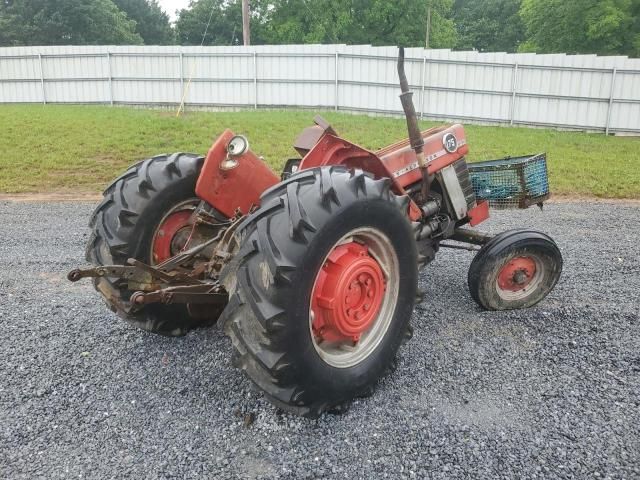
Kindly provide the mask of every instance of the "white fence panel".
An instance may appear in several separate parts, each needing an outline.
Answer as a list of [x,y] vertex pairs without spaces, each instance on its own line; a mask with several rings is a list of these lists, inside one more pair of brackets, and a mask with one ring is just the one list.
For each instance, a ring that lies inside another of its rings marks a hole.
[[429,118],[441,118],[451,120],[459,119],[468,121],[491,122],[501,122],[509,118],[511,99],[510,95],[487,95],[483,93],[462,92],[438,90],[434,90],[425,92],[424,107],[425,112],[424,117]]
[[0,103],[37,103],[42,102],[42,89],[40,81],[23,81],[3,81],[0,85]]
[[81,78],[86,79],[104,78],[105,79],[109,76],[107,63],[105,54],[88,54],[90,55],[67,56],[42,56],[42,61],[43,75],[46,80],[63,80],[67,79],[72,80]]
[[172,81],[164,79],[152,80],[133,80],[114,79],[112,83],[112,91],[114,103],[135,104],[171,104],[179,101],[180,89],[179,80]]
[[636,102],[640,102],[640,76],[639,72],[619,70],[616,73],[615,86],[613,94],[614,98],[622,100],[631,100]]
[[543,98],[535,96],[529,97],[524,96],[517,99],[516,115],[513,123],[528,125],[536,125],[586,129],[604,129],[606,125],[608,102],[587,102],[578,100],[554,98]]
[[36,54],[31,56],[17,57],[8,56],[4,57],[0,57],[0,80],[13,79],[40,79],[40,69],[38,57]]
[[238,82],[222,82],[202,80],[196,80],[191,83],[186,100],[187,105],[188,103],[201,106],[209,105],[220,106],[231,106],[246,107],[253,106],[253,97],[251,90],[253,83],[248,81]]
[[[199,56],[190,54],[184,57],[184,73],[186,77],[190,77],[204,79],[253,79],[253,55],[246,54],[241,56],[225,56],[213,55]],[[178,72],[175,76],[180,76]]]
[[[400,115],[401,109],[398,94],[395,47],[328,45],[284,45],[243,47],[117,46],[64,46],[0,48],[0,103],[95,103],[175,106],[184,99],[186,107],[236,107],[240,108],[301,107]],[[406,69],[418,113],[423,118],[555,127],[608,132],[640,133],[640,60],[623,57],[600,57],[593,55],[551,55],[462,52],[411,48],[406,50]]]
[[614,132],[618,131],[621,132],[638,133],[640,129],[640,103],[615,103],[612,107],[611,115],[610,130]]
[[46,85],[46,103],[104,103],[109,101],[109,92],[108,83],[103,81],[94,81],[69,80],[65,81],[48,81]]
[[142,78],[165,79],[179,79],[181,74],[180,67],[180,58],[179,54],[168,55],[140,54],[129,54],[115,53],[110,55],[110,59],[112,74],[114,78]]

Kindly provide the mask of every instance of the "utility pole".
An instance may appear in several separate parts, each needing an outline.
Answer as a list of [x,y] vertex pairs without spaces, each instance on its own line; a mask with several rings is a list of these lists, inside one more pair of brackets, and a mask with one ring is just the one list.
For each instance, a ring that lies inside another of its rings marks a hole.
[[429,4],[427,12],[427,18],[426,33],[425,48],[427,49],[431,48],[429,46],[430,37],[431,17],[431,11],[432,7],[431,6],[431,2],[429,2]]
[[244,46],[250,46],[250,17],[249,0],[242,0],[242,12],[243,34],[243,42]]

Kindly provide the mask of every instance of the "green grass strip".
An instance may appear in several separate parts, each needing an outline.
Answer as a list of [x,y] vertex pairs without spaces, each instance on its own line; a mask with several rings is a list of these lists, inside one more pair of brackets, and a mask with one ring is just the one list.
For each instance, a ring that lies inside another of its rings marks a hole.
[[[295,157],[296,153],[291,146],[298,133],[313,122],[314,111],[279,111],[267,110],[232,112],[191,112],[177,119],[172,111],[95,106],[29,105],[0,105],[0,193],[36,192],[43,193],[96,193],[134,161],[160,153],[180,151],[205,153],[212,142],[226,127],[248,136],[253,151],[262,156],[278,172],[287,158]],[[640,138],[608,137],[604,135],[542,129],[468,125],[466,129],[470,147],[469,162],[544,152],[548,153],[551,189],[555,194],[620,198],[640,198]],[[406,137],[406,127],[403,119],[354,115],[319,111],[344,137],[367,148],[376,149]],[[422,122],[423,129],[436,124],[432,122]]]

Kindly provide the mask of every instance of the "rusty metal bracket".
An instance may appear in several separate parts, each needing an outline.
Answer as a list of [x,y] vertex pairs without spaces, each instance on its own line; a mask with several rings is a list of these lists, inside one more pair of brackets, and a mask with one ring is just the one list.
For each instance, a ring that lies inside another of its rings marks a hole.
[[236,241],[234,242],[236,231],[246,217],[241,214],[241,212],[237,212],[238,214],[234,217],[235,219],[231,225],[225,230],[221,239],[214,250],[211,260],[209,263],[209,271],[211,274],[220,272],[228,258],[233,256],[238,246]]
[[192,285],[209,285],[194,277],[192,273],[182,273],[177,271],[167,272],[162,271],[155,267],[146,264],[135,259],[128,259],[128,266],[118,265],[113,265],[101,266],[84,269],[75,269],[69,272],[67,276],[68,280],[76,282],[84,278],[99,278],[103,277],[118,278],[125,280],[129,283],[129,288],[133,290],[156,290],[163,285],[172,285],[181,284],[189,286]]
[[174,269],[212,245],[216,244],[227,230],[228,229],[222,229],[215,237],[201,244],[191,248],[172,257],[159,264],[156,268],[164,271],[168,271]]
[[67,274],[67,279],[72,282],[76,282],[84,278],[96,278],[105,277],[120,278],[139,283],[151,283],[153,277],[148,273],[134,266],[109,265],[83,269],[74,269]]
[[444,248],[454,249],[461,250],[472,251],[476,252],[480,250],[480,248],[474,246],[460,245],[451,244],[445,243],[439,243],[439,247]]
[[446,238],[452,240],[453,240],[474,245],[482,246],[489,242],[494,236],[473,230],[462,228],[458,228],[454,230],[453,235]]
[[139,291],[134,293],[130,299],[131,304],[138,306],[142,306],[152,303],[175,304],[226,304],[228,300],[228,295],[220,285],[216,283],[214,284],[209,283],[197,285],[170,287],[152,292],[146,293]]
[[[217,274],[238,247],[235,238],[235,231],[245,218],[239,210],[234,216],[214,237],[198,245],[181,252],[157,265],[150,265],[133,258],[129,258],[126,265],[110,265],[71,270],[66,277],[71,281],[76,282],[83,278],[93,278],[108,277],[124,280],[128,284],[115,287],[109,282],[97,282],[97,287],[110,303],[126,313],[133,313],[151,303],[174,304],[186,304],[189,309],[199,305],[204,306],[205,315],[209,314],[207,305],[223,308],[228,301],[228,295],[224,287],[217,282]],[[209,261],[197,262],[187,268],[182,267],[187,262],[204,253]],[[124,289],[136,292],[126,301],[119,296],[116,289]],[[212,253],[205,252],[208,247],[214,247]]]
[[176,271],[170,272],[164,272],[155,267],[151,266],[132,258],[130,258],[127,263],[149,274],[150,276],[168,284],[183,283],[190,285],[198,285],[204,283],[188,274],[180,273]]

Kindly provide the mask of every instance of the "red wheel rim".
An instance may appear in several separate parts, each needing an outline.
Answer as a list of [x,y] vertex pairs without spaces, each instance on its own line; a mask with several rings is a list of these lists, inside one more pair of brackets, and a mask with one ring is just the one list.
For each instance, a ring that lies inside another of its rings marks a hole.
[[386,288],[384,274],[378,262],[369,253],[367,246],[354,242],[349,242],[336,247],[331,251],[318,275],[313,289],[311,306],[313,313],[312,330],[318,341],[343,342],[357,343],[363,333],[367,332],[375,321],[383,303]]
[[516,292],[524,289],[529,286],[536,275],[537,269],[536,263],[533,258],[526,256],[520,256],[512,259],[503,266],[498,275],[497,280],[498,285],[501,290],[509,292]]
[[157,229],[153,239],[152,256],[153,262],[157,264],[161,263],[175,255],[186,245],[193,227],[190,221],[192,214],[192,210],[183,210],[168,214]]
[[392,326],[399,296],[400,274],[398,254],[388,236],[377,227],[362,226],[348,232],[329,250],[316,274],[309,302],[309,332],[314,349],[323,361],[335,368],[349,368],[359,364],[374,353],[387,336]]

